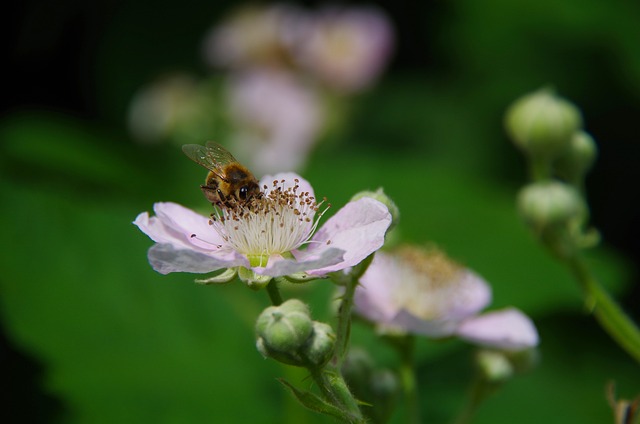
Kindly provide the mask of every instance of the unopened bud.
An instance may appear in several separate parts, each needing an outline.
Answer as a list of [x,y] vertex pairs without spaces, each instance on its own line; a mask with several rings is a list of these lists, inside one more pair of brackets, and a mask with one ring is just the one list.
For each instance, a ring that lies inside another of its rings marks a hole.
[[480,350],[476,356],[476,361],[479,369],[485,379],[492,382],[501,382],[506,380],[514,374],[514,370],[508,357],[503,353],[499,351],[487,350]]
[[385,194],[383,188],[379,187],[376,191],[362,191],[354,195],[351,199],[351,201],[355,201],[360,199],[366,197],[372,198],[384,204],[388,209],[390,213],[392,218],[392,222],[387,231],[388,232],[399,222],[400,214],[399,208],[397,206],[389,196]]
[[294,353],[305,343],[312,333],[313,326],[307,305],[296,299],[291,299],[278,306],[272,306],[265,309],[258,318],[256,325],[256,331],[259,338],[258,348],[264,356],[270,356],[268,352],[273,351],[281,353]]
[[564,224],[575,218],[584,216],[586,209],[584,202],[577,190],[568,184],[556,181],[545,181],[527,185],[522,189],[518,195],[518,208],[522,217],[537,230],[541,230],[552,226]]
[[574,133],[580,129],[582,122],[580,111],[571,103],[559,97],[551,89],[542,89],[526,95],[515,101],[507,110],[505,124],[507,132],[517,146],[530,156],[537,159],[551,160],[561,155],[567,147]]
[[322,366],[332,357],[336,336],[331,326],[325,323],[314,321],[312,334],[302,348],[300,352],[310,363],[316,366]]
[[568,181],[575,184],[581,184],[584,177],[595,161],[597,154],[597,147],[595,142],[589,134],[583,131],[579,131],[574,134],[564,154],[558,160],[555,165],[556,172],[562,177]]

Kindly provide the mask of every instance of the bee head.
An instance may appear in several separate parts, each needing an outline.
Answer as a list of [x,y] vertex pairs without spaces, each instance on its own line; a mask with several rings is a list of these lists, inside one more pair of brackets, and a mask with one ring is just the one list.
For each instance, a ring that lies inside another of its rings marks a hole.
[[257,194],[259,191],[259,187],[257,183],[253,182],[251,182],[251,183],[243,185],[238,189],[236,194],[238,199],[242,200],[246,200],[253,195]]

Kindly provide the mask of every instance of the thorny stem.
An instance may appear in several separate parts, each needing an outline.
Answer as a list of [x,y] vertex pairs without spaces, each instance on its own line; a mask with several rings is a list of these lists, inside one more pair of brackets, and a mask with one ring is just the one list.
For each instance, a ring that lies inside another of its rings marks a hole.
[[334,357],[332,361],[335,368],[339,370],[343,362],[348,349],[351,325],[351,312],[353,307],[355,291],[359,283],[359,280],[369,266],[373,258],[374,254],[372,254],[364,259],[361,263],[354,267],[344,282],[345,288],[345,292],[342,294],[338,315],[337,331]]
[[618,344],[632,356],[636,361],[640,362],[640,332],[638,328],[595,278],[590,271],[581,257],[577,255],[572,255],[566,259],[567,264],[580,284],[585,294],[588,307],[594,314],[600,324]]
[[349,390],[343,378],[340,373],[319,369],[309,368],[310,373],[326,400],[350,414],[352,419],[347,422],[358,424],[363,424],[367,422],[363,417],[357,402]]

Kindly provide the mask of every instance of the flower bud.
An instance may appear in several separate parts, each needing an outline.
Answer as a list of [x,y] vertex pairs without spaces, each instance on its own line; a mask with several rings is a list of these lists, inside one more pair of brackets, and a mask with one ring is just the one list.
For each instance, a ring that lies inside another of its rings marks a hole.
[[569,185],[558,181],[546,181],[530,184],[521,189],[517,199],[519,212],[524,219],[537,230],[541,230],[552,226],[564,224],[577,217],[583,217],[586,211],[586,205],[576,189]]
[[483,377],[487,380],[493,382],[501,382],[506,380],[514,374],[514,370],[508,357],[503,352],[491,350],[480,350],[476,356],[476,362]]
[[597,154],[597,147],[595,142],[589,134],[583,131],[579,131],[573,135],[565,153],[561,156],[555,164],[555,168],[557,173],[568,181],[574,184],[581,184],[584,177],[595,161]]
[[351,201],[355,201],[360,199],[366,197],[372,198],[384,204],[388,209],[390,213],[392,218],[392,222],[387,231],[387,234],[399,222],[400,214],[399,209],[393,200],[389,196],[385,194],[382,187],[381,187],[374,191],[362,191],[354,195],[351,199]]
[[313,331],[306,344],[302,348],[300,353],[307,358],[310,363],[316,366],[322,366],[332,357],[336,337],[332,327],[325,323],[313,321]]
[[291,299],[279,306],[272,306],[265,309],[258,318],[256,325],[256,331],[259,338],[258,344],[258,348],[264,356],[271,356],[271,351],[282,353],[294,353],[305,343],[312,333],[313,327],[309,312],[307,305],[296,299]]
[[507,110],[505,122],[506,130],[514,143],[527,154],[534,158],[551,160],[561,155],[570,143],[572,135],[579,130],[582,124],[581,114],[573,104],[559,97],[551,89],[542,89],[532,93],[528,94],[515,101]]

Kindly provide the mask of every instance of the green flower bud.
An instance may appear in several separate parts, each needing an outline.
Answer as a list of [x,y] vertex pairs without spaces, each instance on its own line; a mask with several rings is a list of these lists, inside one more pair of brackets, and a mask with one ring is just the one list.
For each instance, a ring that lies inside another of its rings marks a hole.
[[352,347],[348,352],[342,366],[342,372],[345,378],[351,386],[355,388],[368,387],[370,379],[370,376],[374,368],[374,363],[368,352],[360,348]]
[[399,221],[400,215],[399,209],[392,199],[384,193],[383,188],[379,187],[376,191],[362,191],[354,195],[351,199],[351,201],[355,201],[360,199],[366,197],[372,198],[379,201],[385,205],[388,209],[392,217],[392,221],[387,231],[388,232],[394,227],[396,226]]
[[586,205],[577,190],[568,184],[556,181],[545,181],[527,185],[519,192],[517,201],[520,214],[531,226],[538,230],[542,230],[554,226],[568,223],[572,219],[585,217],[586,209]]
[[272,356],[269,352],[275,352],[293,354],[302,346],[303,346],[312,333],[313,326],[307,305],[296,299],[291,299],[278,306],[272,306],[265,309],[258,318],[256,325],[256,331],[260,341],[258,348],[266,356]]
[[555,164],[555,169],[559,176],[576,185],[581,185],[585,175],[592,166],[595,161],[597,154],[597,147],[595,142],[589,134],[583,131],[579,131],[574,134],[564,154],[559,158]]
[[582,124],[582,120],[580,112],[572,103],[559,97],[550,89],[542,89],[526,95],[515,101],[507,110],[505,122],[506,131],[516,145],[532,158],[547,160],[551,160],[559,156],[565,151],[571,140],[572,135],[579,130]]
[[370,416],[375,417],[374,422],[388,422],[395,409],[396,403],[401,391],[401,387],[397,375],[389,369],[377,369],[372,373],[370,382],[372,395],[372,403],[373,407]]
[[510,378],[514,373],[514,369],[508,357],[503,353],[499,351],[489,350],[480,350],[476,356],[476,362],[481,373],[486,380],[492,382],[501,382]]
[[313,321],[313,331],[311,336],[302,348],[300,352],[303,356],[307,358],[310,363],[316,366],[322,366],[332,357],[336,336],[332,327],[325,323]]

